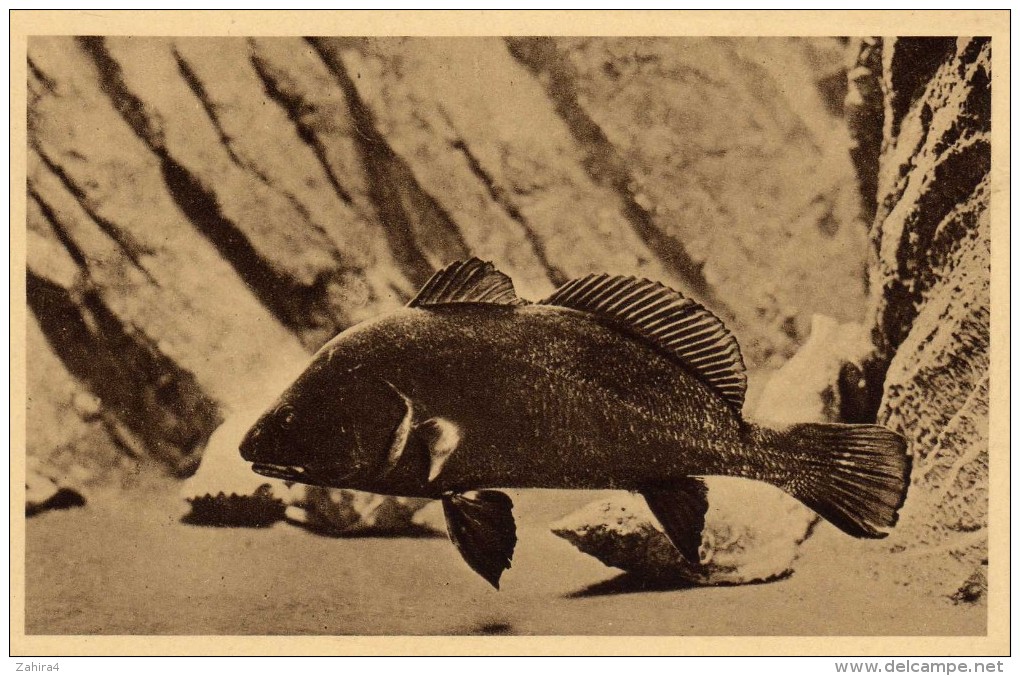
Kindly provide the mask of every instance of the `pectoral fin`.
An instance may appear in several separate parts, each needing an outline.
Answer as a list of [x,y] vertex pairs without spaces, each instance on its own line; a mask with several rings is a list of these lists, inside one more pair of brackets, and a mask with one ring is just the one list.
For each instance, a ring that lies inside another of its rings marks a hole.
[[688,477],[661,487],[647,488],[640,491],[671,542],[692,566],[700,566],[700,557],[699,553],[707,508],[707,488],[702,480]]
[[450,538],[470,567],[478,573],[497,589],[502,572],[509,568],[517,540],[515,523],[512,512],[512,501],[505,493],[491,490],[481,490],[457,494],[451,493],[444,496],[442,501]]
[[432,482],[438,477],[446,462],[459,444],[461,436],[458,426],[453,422],[445,418],[438,417],[428,419],[416,427],[416,432],[420,433],[426,441],[429,453],[429,466],[428,481]]

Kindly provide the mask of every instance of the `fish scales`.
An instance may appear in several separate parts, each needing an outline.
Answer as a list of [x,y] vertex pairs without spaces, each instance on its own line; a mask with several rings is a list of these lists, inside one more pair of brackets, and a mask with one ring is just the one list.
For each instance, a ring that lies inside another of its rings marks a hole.
[[541,306],[452,305],[434,309],[409,308],[364,326],[331,350],[330,364],[340,372],[357,363],[380,374],[421,408],[423,416],[443,416],[454,420],[462,430],[461,443],[448,461],[438,483],[421,489],[434,495],[464,486],[519,488],[634,488],[675,475],[712,474],[735,453],[745,427],[722,399],[681,367],[639,341],[608,328],[594,318],[569,309]]

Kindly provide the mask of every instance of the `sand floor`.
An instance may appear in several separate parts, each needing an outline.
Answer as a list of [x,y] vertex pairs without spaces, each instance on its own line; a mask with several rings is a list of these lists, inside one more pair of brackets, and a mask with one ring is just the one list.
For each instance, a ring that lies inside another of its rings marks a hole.
[[170,497],[125,500],[116,508],[95,505],[37,516],[28,521],[26,537],[26,630],[27,634],[302,635],[402,634],[649,635],[980,635],[986,632],[986,605],[956,606],[890,582],[878,572],[872,552],[824,523],[805,545],[794,575],[776,582],[738,587],[653,590],[581,553],[549,532],[546,524],[600,495],[594,493],[535,491],[514,494],[520,539],[512,569],[503,576],[502,591],[493,590],[467,567],[446,538],[334,538],[315,535],[283,522],[267,529],[220,529],[180,524],[181,506]]

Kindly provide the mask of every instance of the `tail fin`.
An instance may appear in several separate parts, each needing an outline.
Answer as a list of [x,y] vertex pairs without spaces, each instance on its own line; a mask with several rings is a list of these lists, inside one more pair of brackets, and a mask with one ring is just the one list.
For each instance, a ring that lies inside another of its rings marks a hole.
[[881,538],[888,534],[878,529],[893,527],[898,519],[898,511],[904,502],[910,479],[911,460],[903,437],[883,427],[874,425],[820,424],[800,424],[787,429],[778,440],[785,450],[794,454],[793,474],[783,487],[824,518],[845,532],[856,537]]

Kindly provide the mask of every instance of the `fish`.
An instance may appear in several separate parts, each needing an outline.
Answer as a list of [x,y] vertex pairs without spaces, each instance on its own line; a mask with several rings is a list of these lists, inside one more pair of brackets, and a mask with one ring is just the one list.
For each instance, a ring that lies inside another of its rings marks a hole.
[[661,283],[628,276],[593,274],[569,281],[540,302],[519,299],[510,278],[489,263],[474,258],[453,263],[438,271],[405,307],[347,328],[318,350],[307,368],[249,430],[240,445],[241,456],[260,475],[313,485],[441,500],[450,538],[468,565],[498,590],[501,574],[510,567],[517,541],[512,500],[502,489],[620,489],[641,493],[674,547],[695,567],[708,505],[705,476],[727,476],[767,482],[792,495],[845,533],[858,538],[884,538],[896,523],[910,482],[911,460],[904,437],[880,425],[803,423],[776,430],[744,420],[741,413],[746,387],[745,368],[737,341],[713,312]]

